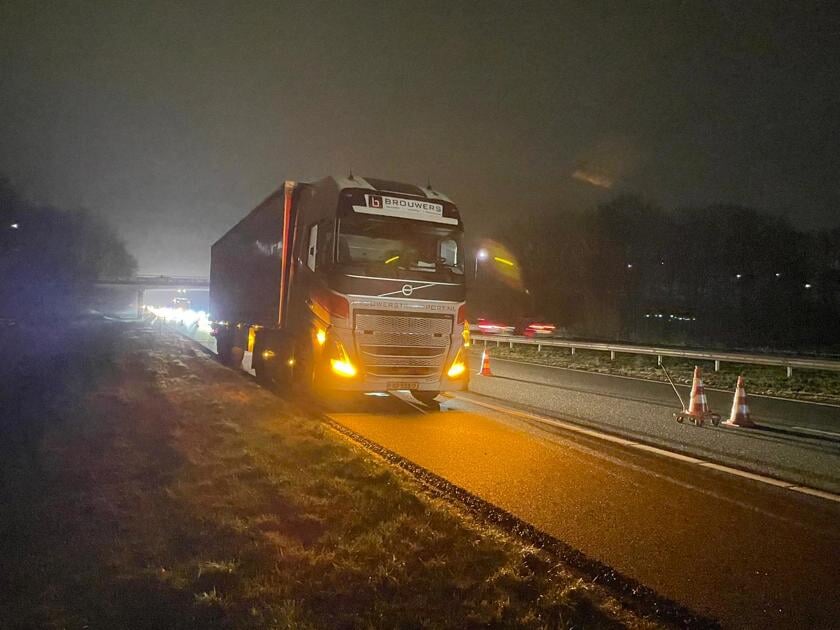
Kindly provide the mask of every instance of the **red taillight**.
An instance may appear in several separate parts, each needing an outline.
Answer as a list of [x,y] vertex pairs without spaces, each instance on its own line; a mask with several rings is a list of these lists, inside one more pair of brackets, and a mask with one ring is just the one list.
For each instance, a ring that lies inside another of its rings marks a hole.
[[459,306],[457,313],[457,323],[461,324],[465,321],[466,313],[466,306],[467,305],[463,304]]
[[528,328],[535,331],[548,332],[555,330],[555,326],[550,324],[532,324],[528,326]]

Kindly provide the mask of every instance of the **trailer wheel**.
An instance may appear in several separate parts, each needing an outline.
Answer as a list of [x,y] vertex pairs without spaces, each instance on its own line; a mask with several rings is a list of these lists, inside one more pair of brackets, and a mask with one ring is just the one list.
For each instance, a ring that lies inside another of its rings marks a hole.
[[410,392],[413,397],[419,401],[427,405],[434,402],[436,398],[440,393],[440,391],[418,390],[411,390]]

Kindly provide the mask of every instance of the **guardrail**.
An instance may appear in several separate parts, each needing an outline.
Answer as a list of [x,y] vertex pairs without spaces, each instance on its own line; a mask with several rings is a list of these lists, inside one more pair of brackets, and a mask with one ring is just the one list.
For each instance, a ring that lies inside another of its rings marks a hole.
[[610,352],[610,358],[614,359],[616,353],[656,356],[658,364],[662,364],[662,357],[675,357],[714,361],[715,371],[719,371],[721,362],[786,367],[787,377],[792,376],[793,368],[835,371],[840,371],[840,361],[835,360],[792,356],[719,352],[688,349],[668,348],[567,340],[551,338],[536,338],[502,335],[480,335],[471,334],[472,341],[483,341],[486,348],[487,342],[496,342],[497,347],[505,342],[511,349],[515,344],[536,346],[539,353],[543,346],[569,348],[574,355],[577,349]]
[[203,289],[209,287],[209,280],[207,277],[191,276],[162,276],[138,275],[130,278],[120,279],[102,279],[97,282],[97,285],[103,287],[111,287],[134,286],[150,288],[196,288]]

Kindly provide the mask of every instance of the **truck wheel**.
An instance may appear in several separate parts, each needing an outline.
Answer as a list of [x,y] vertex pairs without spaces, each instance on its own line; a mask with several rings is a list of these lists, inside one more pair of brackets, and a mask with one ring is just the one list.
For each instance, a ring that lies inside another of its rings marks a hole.
[[295,355],[295,364],[292,371],[292,382],[297,393],[305,396],[310,394],[314,388],[314,359],[311,344],[308,339],[298,343]]
[[258,331],[255,339],[253,353],[252,364],[257,382],[261,385],[270,388],[275,385],[277,368],[275,356],[267,357],[263,354],[268,351],[273,353],[271,342],[266,331]]
[[216,352],[220,362],[225,365],[229,365],[231,361],[231,356],[232,344],[231,335],[226,331],[219,331],[216,335]]
[[269,388],[275,383],[270,372],[267,365],[263,362],[259,366],[255,368],[255,377],[258,383],[263,386]]
[[411,390],[411,394],[414,398],[423,403],[427,405],[434,402],[436,397],[441,393],[439,391],[417,390]]

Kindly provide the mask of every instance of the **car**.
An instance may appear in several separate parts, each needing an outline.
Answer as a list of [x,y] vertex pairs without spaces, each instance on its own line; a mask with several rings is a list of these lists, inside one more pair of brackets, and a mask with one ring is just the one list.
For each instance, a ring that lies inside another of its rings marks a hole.
[[554,336],[556,330],[556,326],[548,322],[543,318],[523,318],[514,329],[514,334],[529,337],[549,337]]
[[477,318],[475,327],[471,327],[473,333],[484,335],[502,335],[511,334],[515,330],[513,326],[497,320],[492,320],[485,318]]
[[554,335],[556,329],[555,325],[547,323],[532,323],[526,327],[523,334],[527,337],[549,337]]

